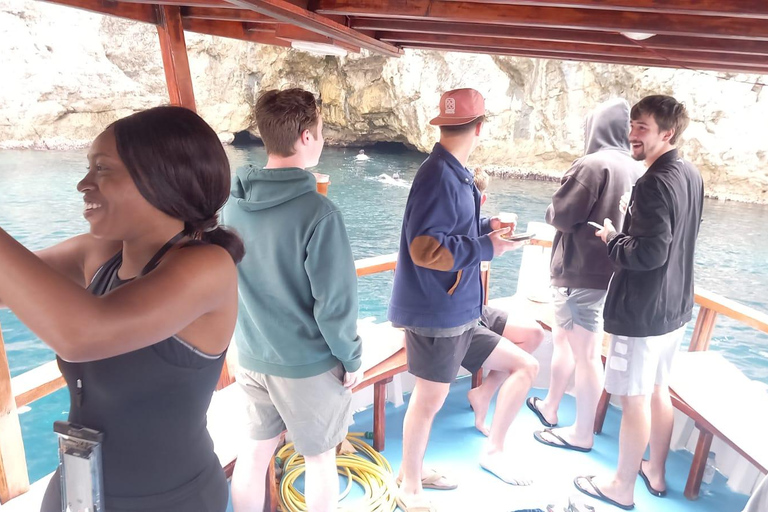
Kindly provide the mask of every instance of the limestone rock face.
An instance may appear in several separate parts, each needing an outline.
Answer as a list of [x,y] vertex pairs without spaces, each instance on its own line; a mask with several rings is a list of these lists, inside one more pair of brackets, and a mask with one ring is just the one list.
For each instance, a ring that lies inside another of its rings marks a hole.
[[[397,59],[364,53],[340,58],[319,56],[293,50],[189,33],[186,37],[198,111],[227,142],[242,129],[258,134],[251,110],[260,90],[301,86],[321,95],[328,144],[361,145],[390,140],[429,152],[439,133],[427,123],[436,113],[440,93],[451,88],[474,87],[484,94],[489,115],[482,144],[474,154],[471,165],[487,165],[510,172],[530,172],[559,177],[583,151],[583,119],[598,102],[620,95],[632,103],[649,94],[671,94],[686,103],[692,121],[681,142],[682,154],[701,168],[709,196],[768,203],[768,91],[762,91],[768,77],[482,55],[412,51]],[[0,69],[4,70],[0,99],[0,147],[61,148],[87,144],[110,122],[138,110],[168,102],[158,40],[155,27],[50,4],[23,0],[0,0]]]

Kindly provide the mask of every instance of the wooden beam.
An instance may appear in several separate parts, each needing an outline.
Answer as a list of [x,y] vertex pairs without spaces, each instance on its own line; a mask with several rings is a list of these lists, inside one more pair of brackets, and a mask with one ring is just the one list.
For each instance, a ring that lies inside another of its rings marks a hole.
[[428,21],[383,19],[379,18],[352,18],[350,25],[355,30],[371,30],[379,32],[387,32],[391,31],[420,33],[427,34],[443,34],[461,36],[487,36],[513,38],[520,38],[549,41],[563,41],[576,42],[584,44],[608,44],[618,46],[637,46],[635,42],[617,33],[584,31],[580,30],[534,28],[486,24]]
[[567,53],[586,53],[594,55],[619,56],[650,59],[650,61],[663,60],[674,62],[684,61],[692,63],[705,64],[750,66],[758,68],[768,67],[768,59],[764,56],[758,56],[719,52],[694,52],[682,50],[650,50],[637,46],[624,47],[609,45],[583,44],[571,42],[549,41],[477,36],[460,36],[440,34],[420,34],[408,32],[380,32],[380,39],[400,45],[411,43],[424,43],[442,45],[460,45],[468,47],[477,46],[493,48],[505,48],[519,50],[547,51]]
[[616,11],[628,11],[670,14],[717,15],[768,19],[768,3],[763,0],[732,0],[722,1],[700,0],[678,0],[670,1],[648,0],[482,0],[483,3],[527,6],[572,7]]
[[184,31],[180,7],[176,6],[157,6],[159,23],[157,27],[166,79],[171,104],[182,106],[191,110],[196,110],[194,95],[184,35]]
[[608,45],[584,44],[570,42],[546,41],[494,37],[474,36],[458,36],[442,34],[421,34],[406,32],[385,32],[380,34],[380,39],[394,44],[403,45],[411,43],[419,43],[440,45],[463,46],[469,48],[476,46],[488,48],[559,52],[572,54],[581,52],[596,55],[637,57],[653,60],[663,60],[664,58],[637,46],[623,47]]
[[232,4],[261,13],[279,20],[334,39],[378,53],[389,56],[399,56],[403,52],[398,48],[360,33],[344,25],[297,6],[285,0],[230,0]]
[[412,32],[427,34],[445,34],[461,36],[487,36],[548,41],[564,41],[585,44],[605,44],[617,46],[642,47],[650,49],[667,49],[676,50],[725,52],[755,55],[768,55],[768,42],[734,39],[658,35],[640,42],[634,41],[619,33],[602,32],[582,30],[535,28],[486,24],[406,20],[399,20],[395,23],[392,19],[370,18],[352,18],[350,26],[357,30]]
[[183,19],[199,19],[225,21],[256,23],[269,23],[276,24],[277,20],[250,10],[237,8],[216,8],[194,7],[183,7],[181,11]]
[[46,396],[66,386],[66,384],[56,361],[51,361],[17,376],[12,379],[12,386],[15,397],[15,403],[17,408],[21,407]]
[[273,33],[262,33],[249,30],[246,24],[233,22],[205,20],[199,19],[184,19],[184,28],[189,31],[194,32],[221,37],[243,40],[260,44],[266,44],[284,47],[290,47],[290,43],[282,39],[275,37]]
[[760,19],[717,16],[704,16],[597,10],[592,9],[522,6],[503,4],[486,4],[463,1],[429,0],[318,0],[317,12],[321,14],[341,14],[353,16],[481,23],[549,28],[618,32],[636,32],[658,34],[750,39],[768,41],[768,23]]
[[153,24],[158,24],[158,19],[157,14],[153,6],[149,5],[131,4],[120,3],[109,0],[42,0],[51,3],[63,5],[97,13]]
[[119,0],[120,3],[144,4],[157,5],[174,5],[182,7],[187,6],[237,9],[237,7],[224,0]]
[[10,371],[1,328],[0,330],[0,504],[5,503],[28,490],[29,486],[25,456],[20,424],[11,383]]
[[688,62],[680,62],[621,56],[604,56],[585,53],[560,53],[548,51],[524,50],[484,47],[472,47],[453,45],[441,45],[426,43],[404,43],[402,47],[422,50],[445,51],[468,53],[483,53],[491,55],[499,55],[569,61],[595,62],[649,67],[680,68],[756,74],[768,74],[768,64],[762,67],[724,64],[707,64]]
[[275,34],[279,25],[278,23],[244,23],[245,30],[249,33],[255,33],[268,34],[271,36],[275,36]]
[[339,41],[290,24],[283,23],[277,25],[275,32],[275,37],[289,41],[301,41],[314,42],[333,45],[343,48],[349,52],[356,53],[360,53],[360,48],[342,41]]

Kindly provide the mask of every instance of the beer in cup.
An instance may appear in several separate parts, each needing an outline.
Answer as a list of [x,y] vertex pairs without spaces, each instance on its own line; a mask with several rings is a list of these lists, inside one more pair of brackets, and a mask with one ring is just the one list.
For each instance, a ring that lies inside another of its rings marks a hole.
[[500,228],[510,228],[509,232],[508,232],[503,236],[509,237],[514,233],[518,219],[517,214],[508,212],[502,212],[498,214],[498,218],[500,223]]

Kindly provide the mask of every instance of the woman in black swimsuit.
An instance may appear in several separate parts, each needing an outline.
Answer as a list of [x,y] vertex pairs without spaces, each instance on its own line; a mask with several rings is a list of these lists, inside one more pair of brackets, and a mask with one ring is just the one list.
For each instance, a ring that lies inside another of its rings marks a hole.
[[[237,278],[235,265],[245,252],[239,237],[217,225],[217,213],[228,197],[230,182],[229,161],[214,131],[194,112],[178,107],[157,107],[117,121],[96,138],[88,155],[88,172],[77,187],[84,197],[84,213],[91,231],[33,255],[0,228],[0,301],[56,352],[71,394],[70,421],[103,432],[104,495],[107,511],[223,512],[227,505],[227,484],[206,429],[206,411],[222,367],[235,324],[237,307]],[[61,510],[59,478],[54,475],[41,508],[44,512]]]

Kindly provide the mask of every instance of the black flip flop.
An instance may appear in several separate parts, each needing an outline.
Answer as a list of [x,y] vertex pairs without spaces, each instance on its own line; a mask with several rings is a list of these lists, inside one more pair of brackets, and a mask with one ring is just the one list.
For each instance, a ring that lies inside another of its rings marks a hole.
[[[642,462],[640,467],[639,474],[643,480],[649,493],[654,496],[659,497],[663,497],[667,494],[666,490],[660,491],[657,490],[652,487],[650,482],[647,476],[644,472],[642,468]],[[647,462],[644,459],[643,462]]]
[[[569,443],[556,433],[550,428],[548,428],[543,431],[538,431],[534,432],[534,438],[541,443],[550,446],[570,450],[586,453],[590,452],[593,448],[587,448],[574,445]],[[546,433],[561,442],[557,443],[547,439],[541,434]]]
[[537,397],[530,397],[525,401],[528,408],[535,413],[541,423],[546,427],[552,428],[557,426],[557,423],[551,423],[546,420],[543,415],[537,407],[536,403],[542,400]]
[[[590,497],[612,505],[624,510],[633,510],[635,507],[634,503],[630,505],[624,505],[610,498],[603,494],[593,481],[596,475],[590,475],[588,476],[578,476],[573,481],[576,488],[581,492]],[[584,487],[579,483],[579,479],[585,479],[592,488],[593,492]]]

